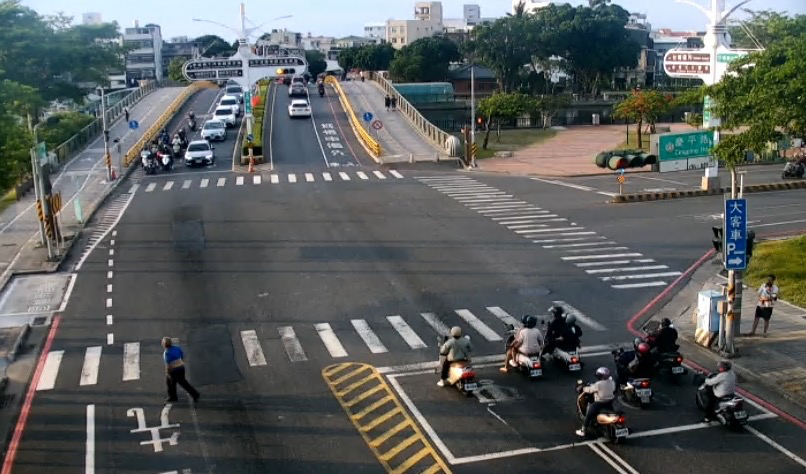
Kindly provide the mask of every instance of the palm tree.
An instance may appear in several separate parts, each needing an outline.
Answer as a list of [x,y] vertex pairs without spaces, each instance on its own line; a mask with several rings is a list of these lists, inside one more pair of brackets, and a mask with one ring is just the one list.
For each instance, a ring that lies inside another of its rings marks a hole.
[[526,5],[524,1],[520,1],[517,6],[516,5],[513,14],[507,13],[507,16],[513,16],[519,18],[523,18],[526,12]]

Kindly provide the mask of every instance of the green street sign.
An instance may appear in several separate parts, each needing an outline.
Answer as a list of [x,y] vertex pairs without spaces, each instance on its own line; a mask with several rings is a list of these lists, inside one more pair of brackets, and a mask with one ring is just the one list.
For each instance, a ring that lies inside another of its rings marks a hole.
[[717,62],[722,63],[729,63],[740,57],[748,54],[743,52],[741,53],[723,53],[717,54]]
[[703,118],[704,126],[709,126],[712,117],[711,110],[711,106],[712,104],[711,99],[708,95],[704,97]]
[[248,114],[252,114],[251,93],[251,91],[247,90],[245,92],[244,90],[244,95],[245,113]]
[[36,147],[36,153],[39,160],[40,164],[46,164],[47,162],[47,154],[46,143],[44,142],[39,142]]
[[702,158],[712,156],[711,150],[714,146],[713,137],[713,131],[702,131],[660,135],[658,145],[658,157],[659,161],[666,161],[687,160],[693,158]]

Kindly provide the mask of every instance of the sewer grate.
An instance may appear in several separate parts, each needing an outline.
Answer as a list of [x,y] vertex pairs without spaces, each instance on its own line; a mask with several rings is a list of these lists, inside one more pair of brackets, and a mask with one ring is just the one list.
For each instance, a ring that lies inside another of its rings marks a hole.
[[47,321],[47,317],[38,317],[34,318],[31,324],[33,326],[39,326],[44,325]]

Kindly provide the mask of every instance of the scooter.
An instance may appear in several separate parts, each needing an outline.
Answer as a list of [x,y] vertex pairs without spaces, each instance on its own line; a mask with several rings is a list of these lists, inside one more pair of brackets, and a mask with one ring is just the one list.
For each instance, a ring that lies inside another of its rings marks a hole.
[[324,97],[325,93],[325,91],[323,87],[321,87],[318,89],[319,95],[320,97]]
[[[455,388],[469,398],[478,388],[478,385],[475,379],[476,375],[469,360],[467,361],[461,361],[451,362],[447,379],[446,384]],[[441,347],[450,336],[444,336],[441,338],[437,338],[438,343],[437,348]],[[439,359],[439,364],[436,371],[439,371],[446,357],[440,354]],[[467,335],[463,337],[470,338]]]
[[806,171],[806,165],[803,158],[799,158],[787,162],[784,169],[782,173],[782,179],[791,178],[803,178],[804,174]]
[[162,166],[162,170],[165,171],[169,171],[173,170],[173,160],[169,153],[161,153],[157,155],[161,158],[160,159]]
[[[736,430],[747,424],[749,418],[747,413],[744,409],[744,399],[736,395],[732,395],[718,400],[713,414],[721,425]],[[716,374],[712,374],[704,378],[701,372],[697,376],[703,380],[697,391],[695,397],[695,403],[700,410],[705,411],[707,407],[707,401],[711,388],[704,383],[704,379],[713,377]]]
[[[596,431],[596,436],[604,437],[616,444],[626,439],[630,432],[629,428],[626,427],[626,419],[623,412],[608,408],[601,411],[597,416],[594,424],[588,429]],[[582,389],[587,385],[581,380],[577,380],[576,384],[577,400],[577,413],[580,421],[584,421],[588,405],[592,401],[593,395],[584,393]]]
[[[674,384],[678,384],[688,372],[682,365],[684,359],[678,350],[671,352],[659,352],[657,349],[656,337],[645,332],[645,337],[641,338],[653,349],[652,355],[655,360],[655,367],[659,373],[668,374]],[[677,345],[674,348],[679,349]]]
[[[653,394],[651,386],[651,379],[644,377],[634,377],[628,376],[624,384],[618,383],[618,389],[622,396],[624,402],[633,405],[640,405],[641,409],[649,406],[651,402]],[[618,373],[624,371],[628,371],[628,367],[620,366],[619,361],[620,356],[624,351],[623,347],[612,351],[611,350]],[[620,376],[618,380],[623,380]]]
[[188,124],[188,126],[190,130],[195,132],[197,128],[197,124],[195,119],[189,119]]
[[[514,359],[509,362],[511,368],[517,369],[518,371],[531,379],[537,379],[543,376],[541,354],[528,356],[519,352]],[[514,325],[510,324],[505,324],[508,336],[505,345],[505,351],[509,350],[509,348],[514,340],[517,332]]]
[[146,175],[152,175],[156,174],[157,170],[157,165],[156,161],[151,153],[147,151],[141,151],[141,159],[144,170]]

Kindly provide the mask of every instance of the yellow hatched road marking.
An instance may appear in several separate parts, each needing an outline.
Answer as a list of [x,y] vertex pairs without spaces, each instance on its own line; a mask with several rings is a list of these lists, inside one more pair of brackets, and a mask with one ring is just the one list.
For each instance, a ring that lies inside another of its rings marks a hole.
[[451,470],[433,447],[398,399],[395,393],[373,366],[359,363],[342,363],[332,365],[322,370],[323,377],[337,400],[372,452],[386,471],[391,474],[402,474],[415,471],[430,474],[451,474]]

